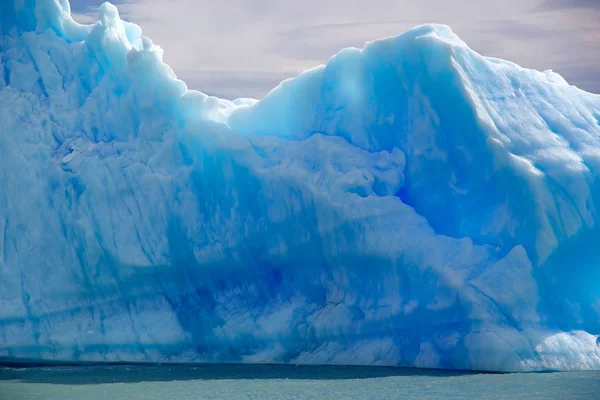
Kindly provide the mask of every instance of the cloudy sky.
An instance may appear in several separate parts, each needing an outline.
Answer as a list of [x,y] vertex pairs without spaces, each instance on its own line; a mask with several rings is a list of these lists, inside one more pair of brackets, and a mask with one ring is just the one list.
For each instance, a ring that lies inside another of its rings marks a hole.
[[[247,97],[260,98],[283,79],[294,75],[307,68],[323,63],[339,49],[350,46],[361,47],[367,41],[396,34],[421,23],[442,23],[450,25],[455,32],[474,49],[482,54],[511,60],[523,66],[542,70],[551,69],[561,74],[571,83],[591,92],[600,93],[600,0],[303,0],[116,0],[122,18],[137,23],[148,37],[165,49],[165,60],[191,88],[226,98]],[[71,7],[77,21],[86,22],[97,21],[97,9],[103,0],[71,0]]]

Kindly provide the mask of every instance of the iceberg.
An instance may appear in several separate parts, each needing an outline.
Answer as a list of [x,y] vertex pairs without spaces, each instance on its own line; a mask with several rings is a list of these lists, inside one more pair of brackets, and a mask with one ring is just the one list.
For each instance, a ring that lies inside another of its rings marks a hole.
[[7,0],[0,5],[0,358],[12,362],[197,362],[382,365],[494,371],[575,370],[600,369],[600,96],[582,91],[551,71],[539,72],[475,53],[445,25],[423,25],[398,35],[340,51],[327,62],[283,82],[261,100],[225,100],[189,90],[162,61],[162,51],[134,24],[121,20],[116,7],[104,2],[94,25],[80,25],[71,18],[68,0]]

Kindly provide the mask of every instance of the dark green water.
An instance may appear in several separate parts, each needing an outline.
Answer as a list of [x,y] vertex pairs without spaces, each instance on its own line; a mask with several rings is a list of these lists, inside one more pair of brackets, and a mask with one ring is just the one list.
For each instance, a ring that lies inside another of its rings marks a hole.
[[600,372],[537,373],[525,374],[484,374],[373,367],[245,366],[121,366],[48,367],[28,368],[0,368],[0,400],[23,400],[28,399],[62,400],[165,399],[169,400],[192,399],[230,400],[243,399],[275,399],[279,400],[296,399],[437,399],[570,399],[595,400],[600,399]]

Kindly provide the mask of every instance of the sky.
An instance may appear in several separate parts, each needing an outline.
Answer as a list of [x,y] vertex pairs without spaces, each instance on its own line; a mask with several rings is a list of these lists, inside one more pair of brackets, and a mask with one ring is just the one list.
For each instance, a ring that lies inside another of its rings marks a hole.
[[[144,34],[165,50],[164,59],[189,88],[225,98],[250,97],[261,98],[285,78],[291,77],[308,68],[324,63],[340,49],[351,46],[362,47],[365,42],[397,34],[422,23],[441,23],[449,25],[469,46],[481,54],[510,60],[526,67],[541,70],[551,69],[563,75],[569,83],[588,91],[600,94],[600,0],[302,0],[115,0],[122,18],[140,25]],[[71,9],[76,21],[88,23],[98,20],[97,8],[103,0],[71,0]]]

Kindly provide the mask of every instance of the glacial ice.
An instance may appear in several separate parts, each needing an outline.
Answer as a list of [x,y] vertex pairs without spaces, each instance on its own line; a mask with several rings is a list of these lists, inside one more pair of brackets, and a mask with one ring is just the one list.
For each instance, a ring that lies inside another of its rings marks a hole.
[[569,85],[558,74],[524,69],[512,63],[476,54],[446,26],[424,25],[394,37],[367,43],[363,49],[344,49],[326,63],[281,83],[261,101],[243,99],[232,102],[189,90],[162,61],[162,50],[142,35],[139,26],[121,20],[115,7],[107,2],[100,7],[100,21],[88,26],[72,21],[67,0],[8,0],[0,3],[0,311],[0,357],[6,361],[246,362],[391,365],[502,371],[600,369],[600,227],[600,97]]

